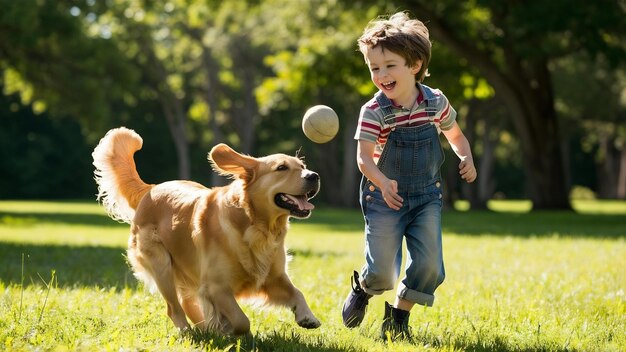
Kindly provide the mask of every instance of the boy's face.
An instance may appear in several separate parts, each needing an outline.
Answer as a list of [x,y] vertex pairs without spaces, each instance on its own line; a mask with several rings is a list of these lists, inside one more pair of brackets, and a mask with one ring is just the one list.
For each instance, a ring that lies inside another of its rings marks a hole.
[[409,67],[402,56],[388,50],[384,50],[379,46],[367,49],[364,54],[365,61],[370,70],[371,78],[376,87],[382,91],[386,96],[397,104],[401,105],[406,108],[411,108],[416,98],[415,75],[419,70],[421,66],[421,61],[416,62],[413,67]]

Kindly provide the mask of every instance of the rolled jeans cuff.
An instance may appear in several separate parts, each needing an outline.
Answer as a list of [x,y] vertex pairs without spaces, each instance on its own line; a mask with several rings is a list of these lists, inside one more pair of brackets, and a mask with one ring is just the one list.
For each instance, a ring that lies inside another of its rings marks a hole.
[[367,287],[367,283],[363,280],[360,282],[362,290],[365,292],[370,295],[380,295],[387,291],[389,290],[381,289],[377,290]]
[[417,304],[425,306],[429,306],[429,307],[433,305],[435,296],[431,294],[424,293],[407,288],[401,281],[398,285],[397,294],[398,297],[407,301]]

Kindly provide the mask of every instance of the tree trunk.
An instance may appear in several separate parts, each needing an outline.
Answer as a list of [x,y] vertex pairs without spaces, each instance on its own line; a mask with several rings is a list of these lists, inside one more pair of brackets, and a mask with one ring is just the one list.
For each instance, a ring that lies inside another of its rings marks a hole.
[[496,162],[495,151],[498,140],[498,135],[493,135],[489,133],[485,133],[483,136],[483,153],[479,165],[479,169],[482,175],[478,183],[478,202],[477,206],[486,208],[487,202],[494,194],[496,187],[496,183],[493,176]]
[[458,171],[458,165],[459,161],[455,154],[447,148],[445,152],[445,163],[447,164],[443,175],[443,181],[444,185],[443,190],[443,210],[455,210],[455,204],[458,199],[459,201],[459,193],[457,189],[461,181]]
[[240,148],[243,153],[252,155],[256,141],[256,130],[258,107],[254,93],[255,89],[254,79],[254,75],[251,69],[245,69],[243,73],[244,103],[243,113],[233,117],[233,119],[239,121],[238,127],[238,133],[241,143]]
[[358,198],[361,174],[357,167],[356,158],[356,147],[357,143],[354,139],[354,131],[349,128],[343,128],[343,133],[341,134],[343,146],[343,157],[341,158],[342,166],[340,180],[340,188],[339,190],[340,198],[336,204],[345,207],[356,207],[360,204]]
[[323,182],[322,191],[329,204],[336,205],[341,204],[343,200],[340,180],[341,160],[338,152],[338,148],[340,145],[340,141],[334,140],[331,142],[319,145],[318,145],[316,149],[320,176]]
[[[215,59],[210,44],[205,44],[203,41],[204,32],[200,29],[183,26],[181,28],[202,47],[202,66],[206,73],[207,79],[206,86],[206,90],[204,94],[204,100],[208,107],[209,111],[209,129],[212,134],[212,146],[224,142],[225,139],[218,119],[219,111],[219,100],[218,93],[220,89],[220,84],[218,74],[220,68],[219,64]],[[219,175],[214,171],[210,177],[210,186],[220,186],[228,183],[227,178]]]
[[[191,178],[190,171],[189,150],[187,137],[185,129],[186,129],[185,116],[180,111],[176,112],[172,112],[171,109],[163,107],[164,109],[170,132],[174,142],[178,163],[178,171],[179,179],[188,180]],[[172,109],[176,111],[180,109]]]
[[[219,65],[213,57],[211,49],[203,45],[203,63],[208,78],[206,90],[204,95],[205,101],[209,108],[209,127],[213,136],[212,144],[216,145],[224,141],[222,130],[217,120],[218,116],[218,98],[217,93],[219,90],[219,79],[218,75],[219,69]],[[210,186],[220,186],[225,184],[228,182],[225,177],[219,175],[215,172],[212,172],[210,180]]]
[[563,156],[561,150],[561,141],[556,114],[551,105],[541,108],[541,101],[535,97],[531,97],[529,106],[522,106],[524,98],[517,96],[510,91],[502,89],[503,96],[509,103],[509,107],[514,106],[519,107],[511,111],[514,125],[520,138],[527,181],[527,191],[533,204],[533,209],[571,209],[566,189]]
[[155,88],[175,146],[178,164],[178,177],[183,180],[188,180],[191,176],[191,170],[188,149],[189,143],[186,131],[186,115],[181,102],[171,91],[165,82],[167,82],[167,71],[163,64],[157,57],[151,44],[152,42],[145,38],[140,41],[142,50],[148,59],[148,65],[139,65],[147,70],[146,75],[152,81]]
[[470,209],[487,209],[487,202],[493,194],[495,186],[493,177],[493,173],[495,162],[495,150],[497,141],[491,136],[499,134],[499,130],[494,123],[493,119],[488,115],[488,111],[493,111],[493,100],[485,102],[474,99],[470,102],[466,117],[465,134],[474,150],[476,147],[476,143],[481,136],[477,136],[477,127],[481,121],[490,128],[483,128],[482,143],[482,153],[479,158],[474,152],[474,160],[478,175],[477,180],[472,184],[463,183],[462,187],[463,193],[467,198],[470,204]]
[[617,197],[619,199],[626,200],[626,146],[622,146],[620,153],[620,163],[618,180]]
[[[533,209],[571,209],[568,197],[561,146],[558,124],[552,93],[552,83],[546,61],[539,58],[532,62],[524,62],[508,44],[502,44],[503,64],[496,63],[492,58],[491,54],[481,50],[471,42],[459,38],[452,27],[420,1],[412,1],[414,9],[422,15],[428,24],[431,34],[474,65],[494,88],[510,111],[513,124],[520,138],[527,180],[528,195],[533,203]],[[504,33],[504,43],[508,33]]]
[[259,70],[262,69],[258,57],[262,57],[262,54],[258,54],[252,46],[251,40],[247,35],[243,35],[234,37],[229,46],[234,62],[234,67],[240,67],[233,72],[242,84],[241,95],[242,102],[239,104],[235,98],[231,99],[233,102],[232,114],[230,116],[230,120],[233,124],[240,143],[239,147],[239,151],[246,154],[253,154],[256,141],[256,128],[258,117],[258,106],[255,94],[255,77],[260,74]]
[[597,193],[599,198],[610,199],[624,199],[625,180],[626,176],[623,171],[626,161],[626,154],[622,149],[621,151],[615,147],[615,136],[607,132],[600,132],[599,148],[600,158],[597,169],[598,181],[599,179]]

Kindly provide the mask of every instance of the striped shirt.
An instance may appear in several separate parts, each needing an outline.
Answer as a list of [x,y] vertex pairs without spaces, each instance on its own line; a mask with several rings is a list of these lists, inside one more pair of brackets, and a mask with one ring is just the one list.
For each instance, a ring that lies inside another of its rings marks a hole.
[[[383,112],[375,98],[373,98],[362,106],[354,139],[372,142],[376,144],[375,150],[373,158],[376,164],[379,159],[392,128],[399,127],[413,127],[428,123],[433,123],[441,131],[449,130],[453,125],[456,119],[456,112],[442,92],[437,89],[432,89],[422,84],[418,84],[418,88],[419,92],[415,106],[418,106],[413,110],[405,109],[392,103],[391,109],[395,115],[395,122],[385,121]],[[428,116],[426,109],[425,94],[425,90],[429,90],[427,96],[432,96],[435,102],[436,112],[434,116]]]

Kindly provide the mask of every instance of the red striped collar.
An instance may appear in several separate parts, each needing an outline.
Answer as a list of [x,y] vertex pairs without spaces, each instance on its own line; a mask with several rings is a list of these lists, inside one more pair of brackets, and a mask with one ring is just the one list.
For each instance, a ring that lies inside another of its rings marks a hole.
[[[424,100],[424,96],[421,85],[420,84],[416,84],[416,86],[418,89],[418,95],[416,99],[416,107],[420,105]],[[393,108],[398,109],[403,109],[403,107],[399,105],[398,105],[392,100],[391,99],[392,106]]]

